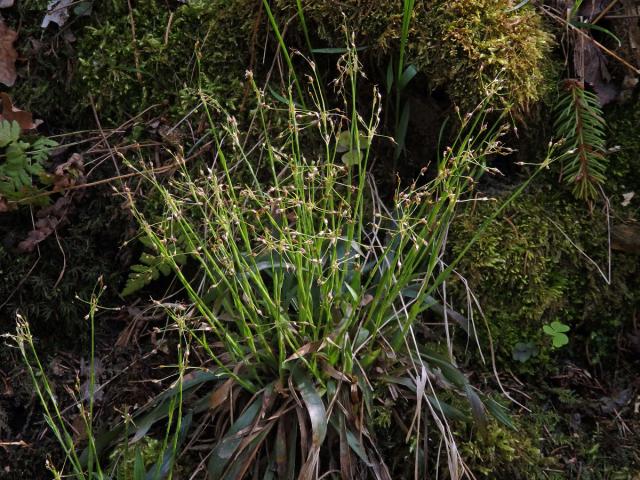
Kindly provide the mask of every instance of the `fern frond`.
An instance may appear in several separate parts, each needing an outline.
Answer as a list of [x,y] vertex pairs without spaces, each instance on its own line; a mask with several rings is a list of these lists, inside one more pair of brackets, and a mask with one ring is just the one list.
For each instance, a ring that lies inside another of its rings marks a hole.
[[606,125],[597,95],[585,89],[584,83],[577,80],[566,80],[564,86],[564,91],[557,106],[554,127],[558,136],[564,139],[565,143],[564,151],[562,158],[563,171],[562,175],[565,182],[573,187],[573,193],[577,198],[588,200],[596,197],[598,192],[597,187],[605,182],[608,162],[606,155]]
[[58,145],[55,141],[42,137],[30,143],[20,139],[21,131],[19,124],[14,121],[1,120],[0,125],[0,148],[4,148],[5,161],[0,163],[0,195],[15,200],[34,192],[33,177],[42,177],[46,174],[43,164],[48,158],[52,148]]
[[[121,293],[122,296],[128,296],[140,290],[148,285],[153,281],[157,280],[162,276],[168,276],[171,272],[171,261],[162,255],[155,252],[152,242],[146,237],[143,237],[139,240],[149,249],[142,253],[138,264],[133,265],[125,286]],[[168,246],[174,260],[179,265],[186,263],[186,256],[182,249],[178,243]]]

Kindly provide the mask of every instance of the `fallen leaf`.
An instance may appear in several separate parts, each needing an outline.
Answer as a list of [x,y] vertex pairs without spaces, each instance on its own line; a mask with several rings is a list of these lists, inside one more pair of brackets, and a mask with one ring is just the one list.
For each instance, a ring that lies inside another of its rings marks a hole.
[[43,241],[55,232],[58,227],[62,225],[67,221],[69,212],[71,208],[71,197],[65,196],[58,199],[54,204],[39,211],[36,215],[38,219],[35,223],[33,230],[29,232],[27,238],[18,244],[18,251],[22,253],[29,253],[34,251],[39,243]]
[[18,55],[13,45],[18,36],[16,32],[10,28],[0,19],[0,83],[10,87],[14,85],[17,76],[15,68],[15,63],[17,59]]
[[213,392],[209,400],[209,406],[211,410],[215,410],[226,401],[228,397],[235,382],[235,378],[229,378],[220,386]]
[[73,4],[75,0],[51,0],[48,5],[47,9],[47,13],[43,19],[41,27],[46,29],[50,23],[55,23],[61,27],[65,24],[69,17],[69,9]]
[[623,202],[620,204],[624,207],[628,206],[635,195],[635,192],[629,192],[623,194]]
[[8,8],[13,6],[14,4],[14,0],[0,0],[0,8]]
[[57,166],[54,171],[53,186],[53,191],[56,192],[64,190],[85,180],[83,176],[84,170],[83,158],[79,153],[74,153],[69,159],[69,160]]
[[2,107],[2,112],[0,115],[0,120],[6,120],[10,122],[15,121],[19,124],[22,130],[32,130],[37,128],[42,122],[41,120],[37,120],[34,122],[32,114],[29,112],[21,110],[13,106],[12,100],[6,93],[2,92],[0,95],[0,103]]
[[7,199],[3,197],[0,197],[0,213],[5,213],[15,209],[16,208],[12,204],[8,203]]

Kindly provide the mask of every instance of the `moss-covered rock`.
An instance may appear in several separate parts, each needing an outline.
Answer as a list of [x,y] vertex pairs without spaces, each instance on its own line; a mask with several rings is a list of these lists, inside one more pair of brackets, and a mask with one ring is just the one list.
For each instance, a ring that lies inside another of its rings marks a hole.
[[168,7],[166,2],[159,0],[140,0],[130,11],[126,2],[102,2],[94,12],[95,22],[85,28],[78,42],[79,65],[76,86],[77,90],[93,97],[98,111],[112,121],[120,121],[127,115],[136,114],[152,105],[165,104],[177,116],[187,113],[197,104],[199,88],[205,94],[213,97],[229,108],[239,107],[244,91],[243,83],[245,69],[249,68],[249,56],[251,32],[256,22],[256,0],[242,0],[234,2],[197,0],[174,8]]
[[[611,284],[606,283],[604,276],[608,276],[608,223],[604,209],[589,211],[586,205],[575,200],[552,184],[525,194],[491,224],[464,258],[458,268],[468,280],[470,287],[479,299],[501,358],[509,363],[519,344],[532,344],[538,352],[538,363],[546,360],[553,349],[550,336],[542,330],[545,325],[558,321],[569,326],[570,350],[573,345],[586,344],[589,360],[594,363],[615,352],[616,338],[623,328],[631,324],[634,310],[640,304],[639,263],[636,255],[613,251]],[[451,246],[454,255],[461,250],[496,206],[484,204],[462,213],[452,227]],[[457,284],[459,298],[464,298],[464,288]],[[586,352],[575,351],[579,358]]]
[[[486,96],[487,85],[495,81],[499,86],[499,106],[512,105],[522,110],[543,97],[547,88],[554,83],[544,77],[554,73],[549,57],[553,37],[544,28],[541,18],[530,5],[515,9],[512,0],[417,0],[413,14],[408,49],[407,63],[411,63],[426,75],[429,89],[442,89],[448,93],[453,101],[464,109],[470,109]],[[303,2],[305,17],[319,37],[334,47],[345,46],[344,24],[355,34],[358,46],[367,47],[369,53],[386,65],[392,56],[397,56],[403,13],[403,2],[382,1],[378,2],[363,2],[355,0],[317,2],[309,0]],[[294,2],[280,0],[279,5],[292,14],[295,10]]]
[[21,31],[16,46],[20,54],[18,65],[18,80],[10,92],[19,106],[33,112],[50,126],[78,129],[82,124],[94,125],[93,105],[104,126],[120,123],[154,105],[159,106],[153,112],[179,119],[193,109],[200,100],[198,91],[211,96],[230,109],[237,109],[245,98],[244,73],[251,67],[251,51],[259,49],[257,35],[262,19],[259,0],[239,0],[235,2],[196,0],[187,3],[170,0],[142,0],[130,3],[119,1],[94,2],[91,15],[72,15],[63,27],[53,24],[42,30],[40,25],[45,12],[47,1],[26,0],[3,12],[10,26]]

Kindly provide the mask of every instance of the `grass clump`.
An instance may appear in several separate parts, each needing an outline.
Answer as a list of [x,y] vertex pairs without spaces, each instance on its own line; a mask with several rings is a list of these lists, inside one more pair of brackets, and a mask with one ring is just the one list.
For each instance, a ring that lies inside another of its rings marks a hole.
[[[172,387],[101,437],[91,438],[84,458],[71,453],[73,470],[80,479],[99,471],[105,449],[128,440],[130,446],[150,434],[161,443],[154,465],[147,470],[148,459],[138,460],[138,471],[153,475],[172,472],[183,444],[189,437],[195,415],[207,411],[216,438],[206,465],[210,478],[239,479],[249,472],[312,479],[338,469],[346,479],[366,475],[382,479],[392,478],[386,460],[377,447],[376,430],[392,390],[392,403],[409,406],[412,418],[405,437],[403,472],[420,479],[445,463],[452,478],[463,478],[466,472],[453,435],[453,423],[474,419],[482,428],[489,412],[508,425],[509,420],[502,406],[473,387],[456,365],[452,350],[428,347],[429,342],[443,337],[414,328],[425,312],[437,303],[434,297],[450,270],[440,263],[449,226],[459,202],[465,198],[475,178],[482,174],[489,156],[503,152],[499,139],[504,129],[487,127],[484,107],[461,120],[463,127],[455,143],[437,160],[437,174],[396,193],[391,208],[381,202],[367,167],[372,161],[380,110],[380,96],[375,89],[365,117],[357,107],[357,86],[361,70],[353,48],[337,64],[341,77],[335,85],[344,108],[329,108],[315,68],[308,77],[307,109],[293,100],[292,89],[279,95],[285,107],[270,104],[249,75],[257,101],[256,120],[262,127],[256,136],[243,134],[233,116],[203,91],[200,97],[209,117],[209,133],[217,144],[213,157],[194,172],[184,165],[169,181],[155,177],[151,170],[140,170],[161,197],[166,208],[161,223],[147,218],[131,197],[135,214],[148,241],[172,268],[187,298],[165,305],[177,334],[178,376]],[[269,117],[284,114],[289,122],[279,134],[270,127]],[[442,455],[429,453],[426,429],[443,444]],[[179,237],[188,266],[169,248]],[[28,329],[18,339],[23,351],[30,351]]]

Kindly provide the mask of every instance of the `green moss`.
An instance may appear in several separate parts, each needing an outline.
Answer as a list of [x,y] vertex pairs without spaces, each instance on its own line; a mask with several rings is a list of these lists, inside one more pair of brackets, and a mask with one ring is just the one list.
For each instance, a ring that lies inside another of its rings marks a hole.
[[71,95],[71,85],[74,77],[76,52],[76,41],[74,33],[81,30],[87,19],[72,19],[73,26],[62,32],[55,25],[45,29],[41,29],[41,23],[47,9],[48,0],[25,0],[15,3],[14,7],[2,10],[2,14],[7,24],[19,33],[15,46],[19,56],[16,66],[18,76],[15,85],[7,91],[19,108],[33,112],[35,117],[44,121],[47,128],[77,127],[74,123],[78,113],[78,99]]
[[[470,469],[477,478],[493,479],[498,478],[509,478],[533,480],[550,478],[543,473],[545,468],[555,464],[554,458],[545,458],[540,449],[540,432],[523,430],[513,431],[492,423],[483,434],[476,435],[472,441],[461,442],[460,448],[461,454]],[[530,426],[528,430],[533,430]]]
[[127,223],[122,223],[122,213],[116,198],[108,199],[94,194],[91,198],[83,199],[82,208],[69,216],[70,224],[58,230],[58,241],[52,236],[41,243],[37,252],[31,254],[15,253],[15,245],[25,238],[31,226],[31,217],[27,209],[3,215],[0,230],[0,296],[2,300],[0,310],[0,331],[6,332],[15,330],[15,314],[18,310],[31,324],[35,336],[48,346],[54,345],[58,348],[84,348],[83,342],[89,330],[85,319],[88,309],[85,301],[89,299],[100,277],[109,288],[108,293],[103,299],[105,303],[112,301],[126,279],[126,268],[116,261],[122,241],[123,230]]
[[[595,209],[590,213],[583,203],[573,200],[553,184],[523,195],[501,217],[491,224],[462,261],[457,269],[467,278],[470,287],[480,301],[500,358],[508,364],[518,364],[510,358],[518,342],[532,342],[540,349],[536,361],[529,361],[526,367],[536,367],[545,363],[553,352],[549,337],[542,332],[542,326],[556,320],[571,326],[569,346],[563,348],[582,356],[585,352],[577,346],[586,342],[589,362],[596,363],[616,351],[615,340],[622,329],[630,326],[634,310],[640,303],[639,266],[636,256],[613,252],[612,282],[608,286],[598,270],[578,249],[583,250],[606,274],[608,259],[607,220],[604,211]],[[485,204],[461,213],[453,224],[450,245],[454,256],[459,252],[495,206]],[[465,293],[462,285],[454,282],[460,302],[464,301]]]
[[[549,56],[553,37],[543,29],[541,17],[529,6],[514,10],[510,0],[455,0],[417,1],[415,6],[408,48],[408,63],[412,63],[425,74],[430,89],[444,89],[456,104],[467,110],[474,107],[485,97],[487,85],[496,80],[499,85],[499,105],[512,105],[519,110],[525,110],[533,103],[541,99],[552,84],[544,76],[555,74]],[[358,46],[367,46],[370,54],[379,58],[397,55],[402,18],[402,2],[369,2],[365,5],[356,0],[344,1],[332,1],[323,2],[304,1],[305,15],[315,27],[320,37],[336,47],[344,46],[345,37],[341,27],[345,24],[355,33]],[[279,3],[292,12],[291,2],[283,0]]]
[[127,2],[117,1],[94,2],[91,16],[71,16],[63,29],[54,24],[43,30],[40,26],[48,2],[26,0],[5,11],[8,23],[14,28],[21,28],[16,47],[22,56],[18,66],[19,79],[10,92],[18,106],[33,112],[50,126],[75,130],[84,124],[94,125],[92,103],[104,125],[118,124],[153,105],[158,106],[153,113],[178,119],[193,109],[199,101],[199,90],[221,102],[227,108],[236,110],[245,98],[244,74],[246,69],[254,67],[250,63],[252,36],[260,24],[256,0],[239,0],[235,2],[196,0],[184,3],[166,0],[143,0],[132,2],[133,8],[130,12]]
[[448,0],[437,5],[425,19],[426,30],[429,30],[429,40],[418,46],[416,54],[419,65],[423,64],[432,85],[446,87],[452,97],[465,107],[473,107],[484,96],[490,82],[497,80],[502,101],[506,104],[512,104],[519,109],[525,109],[544,96],[545,79],[544,74],[548,66],[547,58],[553,38],[543,30],[540,16],[531,8],[523,8],[512,12],[512,2],[505,0]]
[[125,2],[104,2],[94,13],[97,22],[85,28],[78,47],[79,65],[76,89],[92,96],[100,113],[113,122],[121,121],[128,115],[136,114],[153,105],[165,105],[177,116],[187,113],[198,101],[198,89],[215,98],[228,108],[237,108],[244,91],[243,83],[245,70],[248,66],[249,37],[256,18],[249,14],[255,1],[245,0],[234,2],[196,0],[172,10],[161,0],[140,0],[130,13]]
[[619,148],[617,152],[611,155],[607,174],[609,181],[607,187],[609,192],[620,193],[631,191],[636,191],[636,200],[640,194],[640,177],[637,173],[640,166],[640,137],[637,133],[640,126],[640,99],[636,98],[635,100],[626,104],[614,106],[605,112],[607,124],[609,128],[607,144],[610,148],[614,147]]
[[124,443],[117,445],[113,450],[109,456],[111,462],[110,471],[115,471],[115,480],[127,480],[135,478],[135,468],[136,460],[141,461],[146,471],[146,469],[152,466],[162,453],[162,443],[154,438],[148,436],[144,436],[137,442],[132,444]]

